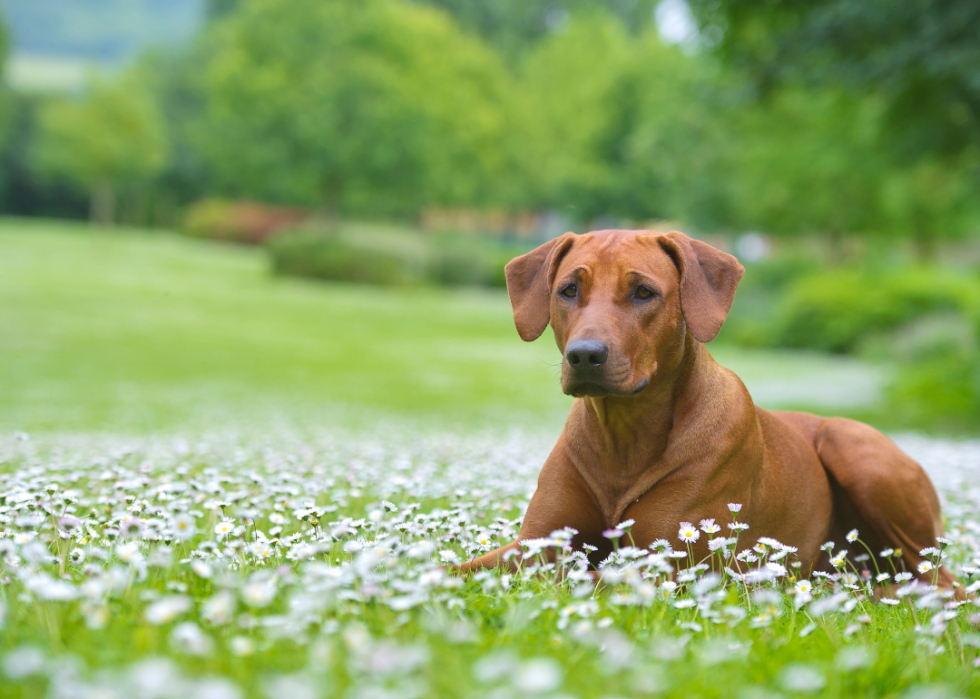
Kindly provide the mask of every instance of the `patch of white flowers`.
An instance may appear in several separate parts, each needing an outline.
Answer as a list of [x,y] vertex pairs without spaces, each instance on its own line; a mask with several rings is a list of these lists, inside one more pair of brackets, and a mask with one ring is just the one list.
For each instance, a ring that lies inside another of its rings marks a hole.
[[[794,547],[747,530],[738,503],[730,503],[731,522],[679,522],[675,541],[633,542],[631,520],[605,531],[614,551],[598,565],[598,587],[585,551],[572,547],[573,529],[557,530],[547,538],[524,542],[517,571],[482,571],[463,579],[442,568],[479,555],[515,538],[547,445],[518,435],[506,439],[444,438],[371,440],[344,438],[262,444],[237,440],[204,442],[107,440],[77,443],[65,440],[0,442],[0,628],[26,623],[39,610],[76,613],[91,630],[131,623],[134,606],[139,622],[166,631],[158,656],[112,672],[94,673],[44,653],[42,641],[9,649],[0,661],[0,669],[11,682],[43,674],[55,696],[98,696],[109,685],[117,696],[141,696],[140,686],[167,686],[172,695],[238,699],[244,692],[228,677],[185,675],[181,658],[208,658],[220,651],[247,658],[283,638],[309,648],[309,671],[263,679],[267,696],[315,697],[318,674],[338,664],[358,696],[426,697],[433,654],[422,642],[394,642],[361,622],[369,609],[387,608],[395,629],[422,613],[428,630],[455,644],[468,642],[480,618],[466,611],[477,593],[485,610],[520,601],[528,621],[550,623],[557,643],[582,644],[631,676],[636,693],[659,691],[666,679],[638,668],[683,658],[688,645],[698,643],[703,663],[715,664],[744,658],[749,646],[712,639],[711,628],[767,628],[783,615],[799,615],[794,633],[803,638],[824,624],[840,622],[843,639],[861,639],[871,605],[902,606],[913,617],[925,651],[937,654],[964,642],[950,622],[980,623],[975,606],[932,584],[941,567],[949,567],[971,594],[980,590],[980,489],[966,485],[947,495],[948,535],[920,553],[925,560],[916,571],[904,571],[899,551],[866,552],[857,530],[846,534],[847,550],[831,541],[824,546],[835,572],[803,578]],[[472,677],[490,692],[527,697],[563,690],[564,671],[554,660],[489,653],[471,667]],[[676,633],[641,648],[617,626],[630,613],[668,613]],[[789,692],[819,691],[827,681],[819,669],[792,664],[776,680]],[[869,651],[857,642],[838,662],[851,670],[871,662]],[[694,561],[694,543],[706,537],[710,557]]]

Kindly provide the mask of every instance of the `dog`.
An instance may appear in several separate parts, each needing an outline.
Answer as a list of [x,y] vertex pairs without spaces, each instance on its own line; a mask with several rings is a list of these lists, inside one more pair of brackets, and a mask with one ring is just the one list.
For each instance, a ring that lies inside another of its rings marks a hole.
[[[562,434],[543,466],[517,540],[458,567],[463,572],[516,564],[524,540],[547,537],[564,526],[576,530],[572,547],[594,546],[588,560],[595,566],[613,550],[603,532],[626,520],[635,520],[630,533],[637,546],[646,547],[657,539],[677,540],[679,523],[713,519],[722,526],[733,518],[728,503],[741,504],[738,521],[750,525],[738,542],[750,548],[762,535],[796,548],[802,575],[833,570],[825,541],[852,548],[851,557],[866,552],[845,540],[854,528],[873,557],[886,548],[899,550],[906,569],[917,575],[923,548],[935,546],[943,531],[938,494],[924,470],[884,435],[864,423],[797,412],[771,412],[757,407],[737,375],[717,364],[704,346],[720,333],[744,270],[735,257],[679,232],[605,230],[579,235],[569,232],[508,263],[504,269],[517,332],[525,342],[537,339],[550,323],[562,357],[562,392],[575,397]],[[709,556],[706,536],[693,545],[694,561]],[[955,579],[940,567],[938,583],[951,588]]]

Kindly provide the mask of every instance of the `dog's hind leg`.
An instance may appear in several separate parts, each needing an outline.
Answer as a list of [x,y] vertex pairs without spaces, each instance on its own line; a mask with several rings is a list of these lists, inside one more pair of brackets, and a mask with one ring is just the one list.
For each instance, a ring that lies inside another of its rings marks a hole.
[[833,530],[840,536],[852,528],[858,529],[861,539],[870,546],[872,555],[878,557],[878,546],[900,549],[906,569],[927,582],[935,580],[944,587],[954,587],[955,579],[945,567],[921,574],[917,568],[924,560],[919,551],[928,547],[938,547],[936,537],[944,535],[939,499],[931,481],[920,465],[904,453],[882,433],[863,423],[843,418],[832,418],[823,422],[817,432],[815,444],[819,457],[835,483],[835,520]]

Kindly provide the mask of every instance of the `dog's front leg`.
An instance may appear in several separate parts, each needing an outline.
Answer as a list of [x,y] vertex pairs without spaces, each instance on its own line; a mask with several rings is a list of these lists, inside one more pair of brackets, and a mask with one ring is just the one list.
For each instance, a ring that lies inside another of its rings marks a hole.
[[[605,527],[603,518],[584,482],[565,455],[561,441],[546,461],[538,480],[538,487],[530,502],[518,537],[515,541],[452,569],[463,573],[505,566],[512,571],[516,570],[521,560],[522,550],[521,541],[549,537],[557,530],[570,527],[579,533],[573,538],[573,546],[579,546],[583,543],[603,543],[601,532]],[[548,559],[555,558],[553,549]]]

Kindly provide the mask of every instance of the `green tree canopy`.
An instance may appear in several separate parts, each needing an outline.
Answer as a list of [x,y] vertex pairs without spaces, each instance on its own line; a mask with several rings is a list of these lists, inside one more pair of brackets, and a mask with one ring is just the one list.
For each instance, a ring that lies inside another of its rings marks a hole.
[[160,172],[167,163],[168,147],[164,122],[151,95],[131,77],[114,82],[94,81],[82,96],[52,98],[41,107],[38,117],[38,132],[34,162],[42,175],[65,178],[91,193],[91,212],[93,220],[108,224],[114,220],[115,191],[122,184],[150,178]]
[[881,99],[896,150],[909,160],[924,154],[956,154],[966,147],[980,145],[980,80],[976,77],[980,59],[980,3],[972,0],[771,0],[762,3],[755,0],[690,0],[690,4],[711,36],[722,35],[720,49],[733,65],[749,70],[762,88],[789,82],[851,87],[859,94],[873,93]]
[[713,80],[706,66],[663,44],[652,27],[633,36],[615,16],[594,11],[572,14],[563,30],[543,40],[527,54],[521,64],[520,90],[528,132],[525,137],[535,201],[562,209],[573,206],[578,218],[586,221],[602,214],[632,219],[665,218],[691,213],[701,223],[708,221],[716,207],[706,207],[711,185],[711,165],[717,158],[718,115]]
[[494,188],[508,183],[508,84],[506,72],[495,54],[477,39],[462,33],[447,15],[430,8],[393,0],[257,0],[245,3],[213,26],[213,52],[204,70],[205,112],[199,131],[199,142],[220,183],[228,190],[273,200],[318,205],[346,212],[411,213],[425,205],[490,203],[501,196]]
[[598,12],[618,20],[621,25],[636,33],[649,28],[652,24],[655,8],[660,0],[615,0],[599,3],[594,0],[494,0],[490,1],[456,0],[415,0],[439,7],[452,14],[462,27],[479,35],[498,49],[509,59],[516,59],[543,40],[564,30],[569,20],[576,14],[588,14],[594,17]]

